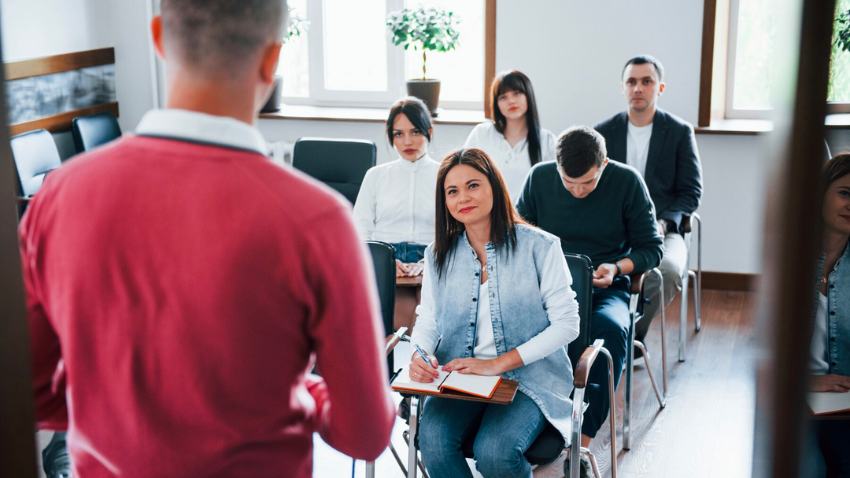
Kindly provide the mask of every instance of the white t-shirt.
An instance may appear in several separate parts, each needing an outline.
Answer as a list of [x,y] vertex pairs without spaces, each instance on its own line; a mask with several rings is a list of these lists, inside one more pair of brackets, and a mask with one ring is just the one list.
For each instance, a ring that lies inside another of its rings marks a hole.
[[645,174],[649,145],[652,134],[652,124],[642,127],[638,127],[629,122],[628,124],[627,147],[627,159],[626,163],[639,171],[641,176],[645,178]]
[[828,305],[826,296],[818,291],[818,305],[816,314],[811,346],[811,358],[809,368],[811,373],[817,375],[824,375],[828,373],[829,369],[827,361],[827,352],[826,350],[828,338],[827,329],[827,311]]
[[405,242],[426,245],[434,241],[435,231],[435,190],[439,164],[426,155],[415,162],[399,159],[370,169],[364,178],[354,206],[353,217],[359,233],[364,240],[375,240],[393,243]]
[[[527,138],[520,141],[512,148],[503,135],[497,131],[493,122],[487,121],[476,126],[472,131],[464,144],[464,148],[477,148],[486,152],[499,168],[507,186],[512,204],[518,200],[527,175],[532,166],[529,154]],[[555,136],[550,131],[540,128],[540,136],[541,162],[555,161]]]
[[478,308],[476,330],[476,335],[474,345],[474,354],[475,358],[484,359],[492,359],[497,357],[498,353],[496,348],[492,322],[490,311],[490,302],[488,298],[488,281],[480,285],[478,300]]

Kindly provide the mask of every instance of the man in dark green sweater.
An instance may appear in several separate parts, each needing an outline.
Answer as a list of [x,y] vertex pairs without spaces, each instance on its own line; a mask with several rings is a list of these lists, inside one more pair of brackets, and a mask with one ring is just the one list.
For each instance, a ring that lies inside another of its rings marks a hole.
[[[561,134],[556,142],[556,161],[537,164],[530,171],[516,206],[519,213],[529,222],[561,238],[564,252],[584,254],[590,257],[595,269],[593,277],[593,309],[591,321],[592,340],[602,338],[613,359],[614,381],[617,387],[626,357],[629,322],[630,281],[628,274],[650,270],[659,265],[663,252],[663,239],[657,232],[654,207],[646,187],[638,172],[628,165],[608,160],[604,138],[592,128],[582,126],[571,128]],[[582,447],[588,446],[606,419],[609,409],[607,363],[598,360],[591,369],[589,390],[590,404],[582,429]]]

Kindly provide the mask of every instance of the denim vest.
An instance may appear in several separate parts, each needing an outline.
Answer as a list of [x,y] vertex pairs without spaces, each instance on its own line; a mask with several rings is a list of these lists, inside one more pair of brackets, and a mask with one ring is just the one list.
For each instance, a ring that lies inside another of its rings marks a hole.
[[[834,374],[850,376],[850,243],[848,243],[844,253],[828,276],[827,285],[828,298],[827,303],[827,347],[829,374]],[[818,274],[816,284],[816,289],[819,285],[825,259],[825,255],[821,254],[818,265]]]
[[[459,238],[453,250],[448,254],[442,276],[431,274],[432,288],[435,299],[435,318],[443,338],[440,346],[435,355],[440,363],[448,363],[451,359],[473,357],[479,301],[488,299],[497,353],[502,355],[526,342],[547,328],[550,324],[540,292],[540,272],[553,243],[560,240],[555,236],[525,225],[517,225],[517,248],[511,251],[507,245],[497,249],[489,242],[486,246],[488,281],[488,297],[479,297],[480,283],[480,265],[475,252],[469,243],[466,234]],[[545,358],[502,374],[503,378],[518,381],[520,391],[533,400],[550,423],[559,430],[569,444],[573,371],[565,346]],[[433,244],[428,247],[425,256],[435,272]]]

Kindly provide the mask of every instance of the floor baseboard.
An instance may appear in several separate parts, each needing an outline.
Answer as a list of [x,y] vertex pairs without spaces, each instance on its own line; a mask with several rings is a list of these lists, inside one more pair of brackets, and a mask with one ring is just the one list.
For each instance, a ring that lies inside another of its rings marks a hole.
[[702,271],[702,278],[703,282],[702,286],[704,289],[723,290],[748,292],[752,292],[757,290],[759,278],[759,274],[749,274],[724,272]]

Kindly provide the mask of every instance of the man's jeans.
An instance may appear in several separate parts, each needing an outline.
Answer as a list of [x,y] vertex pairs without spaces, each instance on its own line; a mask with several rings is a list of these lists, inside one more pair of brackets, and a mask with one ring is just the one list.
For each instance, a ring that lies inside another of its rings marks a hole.
[[428,246],[410,243],[390,243],[396,249],[395,258],[403,263],[415,263],[423,259],[425,249]]
[[[665,307],[670,304],[678,292],[682,290],[682,277],[685,272],[688,250],[683,237],[677,233],[668,232],[664,240],[664,254],[659,268],[663,276],[664,286]],[[636,340],[642,341],[646,335],[652,319],[660,312],[661,308],[659,293],[659,280],[655,274],[650,274],[647,278],[644,285],[647,292],[646,296],[650,302],[644,306],[644,317],[636,324],[635,335]]]
[[474,445],[474,455],[477,470],[485,477],[505,477],[532,478],[531,466],[525,458],[524,453],[547,425],[547,421],[536,404],[521,392],[517,392],[511,405],[499,405],[468,401],[429,397],[425,401],[419,434],[419,445],[425,465],[431,477],[473,478],[473,476],[460,447],[480,422]]

